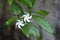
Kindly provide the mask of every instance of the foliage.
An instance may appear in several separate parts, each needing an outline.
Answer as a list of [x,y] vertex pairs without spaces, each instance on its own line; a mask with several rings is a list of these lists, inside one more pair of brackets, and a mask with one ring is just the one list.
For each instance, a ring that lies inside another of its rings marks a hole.
[[3,4],[0,4],[0,8],[4,7],[3,6]]
[[49,13],[47,11],[43,10],[39,10],[37,11],[36,12],[36,13],[41,15],[44,16],[45,16]]
[[[52,34],[54,32],[51,25],[50,26],[49,22],[41,17],[35,16],[33,16],[34,21],[38,24],[46,31]],[[35,19],[36,19],[36,20],[35,21]]]
[[40,34],[39,31],[36,26],[31,23],[27,23],[24,27],[22,27],[24,34],[26,34],[27,37],[31,37],[29,36],[32,35],[38,38],[39,36],[40,38]]
[[31,9],[35,2],[35,0],[19,0],[19,2],[27,6],[28,9]]
[[[8,19],[6,22],[5,25],[10,26],[12,23],[16,22],[16,19],[18,20],[23,20],[23,23],[25,23],[24,26],[22,26],[20,29],[22,30],[24,34],[29,38],[30,38],[30,35],[31,35],[37,38],[37,40],[40,40],[40,33],[37,27],[36,27],[37,26],[32,23],[31,21],[29,21],[31,17],[32,17],[33,20],[34,20],[34,22],[36,22],[38,25],[41,26],[42,29],[52,34],[54,33],[54,30],[52,27],[49,23],[49,22],[42,17],[43,16],[47,15],[48,14],[48,12],[44,10],[39,10],[33,13],[39,14],[39,15],[42,15],[42,16],[32,15],[32,13],[29,13],[24,11],[24,12],[22,8],[21,5],[19,6],[19,4],[17,4],[15,1],[12,0],[7,0],[8,5],[9,4],[9,7],[11,7],[9,8],[9,12],[12,13],[14,15],[16,14],[16,16],[14,16]],[[20,4],[26,5],[27,9],[31,9],[35,3],[35,0],[17,0]],[[29,19],[26,18],[28,17]],[[10,28],[10,27],[7,27]],[[28,16],[26,17],[26,16]],[[16,17],[18,17],[16,18]],[[25,22],[24,21],[25,20]],[[20,21],[19,22],[20,23]],[[26,22],[26,21],[28,21]],[[24,19],[25,18],[25,19]]]

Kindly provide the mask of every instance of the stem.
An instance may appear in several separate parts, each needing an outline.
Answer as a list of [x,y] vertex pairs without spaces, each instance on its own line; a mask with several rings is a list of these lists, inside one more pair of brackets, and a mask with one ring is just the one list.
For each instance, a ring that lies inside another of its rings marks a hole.
[[1,18],[1,25],[3,26],[5,22],[6,18],[7,8],[6,0],[2,0],[3,7],[2,11],[3,10]]

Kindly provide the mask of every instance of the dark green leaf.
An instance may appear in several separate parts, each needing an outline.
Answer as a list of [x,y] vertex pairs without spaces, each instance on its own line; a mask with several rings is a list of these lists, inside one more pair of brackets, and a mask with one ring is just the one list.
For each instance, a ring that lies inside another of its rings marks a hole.
[[12,26],[10,25],[11,26],[6,26],[7,30],[10,31]]
[[31,0],[32,6],[34,5],[36,0]]
[[11,5],[13,1],[14,0],[7,0],[8,4]]
[[30,35],[30,34],[38,38],[40,37],[40,35],[39,31],[36,26],[31,23],[27,23],[24,27],[22,27],[24,33],[29,39]]
[[12,16],[14,17],[9,18],[7,22],[6,20],[6,25],[10,26],[12,23],[13,25],[13,23],[16,19],[16,17]]
[[33,16],[34,21],[38,24],[46,31],[52,34],[53,32],[54,34],[54,31],[52,27],[49,23],[48,21],[47,21],[43,18],[37,16]]
[[44,10],[38,10],[36,13],[44,16],[48,14],[48,12]]
[[15,3],[13,1],[13,3],[9,9],[10,12],[12,12],[17,15],[17,14],[22,15],[23,14],[23,10]]
[[35,2],[35,0],[19,0],[19,2],[25,5],[30,9],[31,9]]

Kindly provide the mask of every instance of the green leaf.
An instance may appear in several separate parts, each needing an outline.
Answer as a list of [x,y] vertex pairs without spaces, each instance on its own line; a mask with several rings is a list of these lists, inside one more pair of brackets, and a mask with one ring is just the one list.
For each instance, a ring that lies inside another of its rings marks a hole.
[[29,39],[30,35],[30,34],[36,37],[37,38],[41,37],[40,36],[39,30],[38,30],[36,26],[31,23],[27,23],[23,28],[22,26],[23,32]]
[[13,1],[14,0],[7,0],[8,4],[11,5]]
[[23,11],[20,6],[18,6],[14,1],[13,3],[9,9],[10,12],[12,12],[17,15],[20,14],[18,15],[23,15]]
[[19,0],[19,2],[27,6],[29,10],[30,9],[31,9],[35,2],[35,0]]
[[48,14],[48,12],[44,10],[38,10],[36,13],[44,16]]
[[16,17],[12,16],[14,17],[10,17],[8,20],[7,22],[6,20],[6,25],[9,26],[13,24],[14,21],[15,23]]
[[42,27],[42,29],[43,29],[48,32],[52,34],[54,33],[53,27],[50,25],[48,21],[47,21],[43,18],[37,16],[33,16],[34,21]]
[[31,0],[32,6],[34,5],[36,0]]
[[3,8],[3,4],[0,4],[0,8]]
[[12,26],[10,25],[11,26],[6,26],[6,28],[9,32],[10,31]]

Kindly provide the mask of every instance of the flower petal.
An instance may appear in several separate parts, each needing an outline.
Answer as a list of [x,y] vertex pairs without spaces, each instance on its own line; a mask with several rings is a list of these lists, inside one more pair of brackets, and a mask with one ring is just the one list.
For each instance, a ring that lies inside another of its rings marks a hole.
[[28,20],[27,18],[27,22],[30,22],[29,18]]
[[18,24],[18,28],[21,28],[20,24],[19,26]]
[[24,26],[26,24],[21,24],[21,26]]
[[26,22],[26,18],[24,18],[24,22]]
[[17,26],[18,24],[19,23],[14,24]]
[[29,18],[29,16],[28,12],[26,16],[28,16]]
[[26,15],[21,16],[24,17],[26,17]]
[[31,16],[27,18],[31,19],[33,17]]

